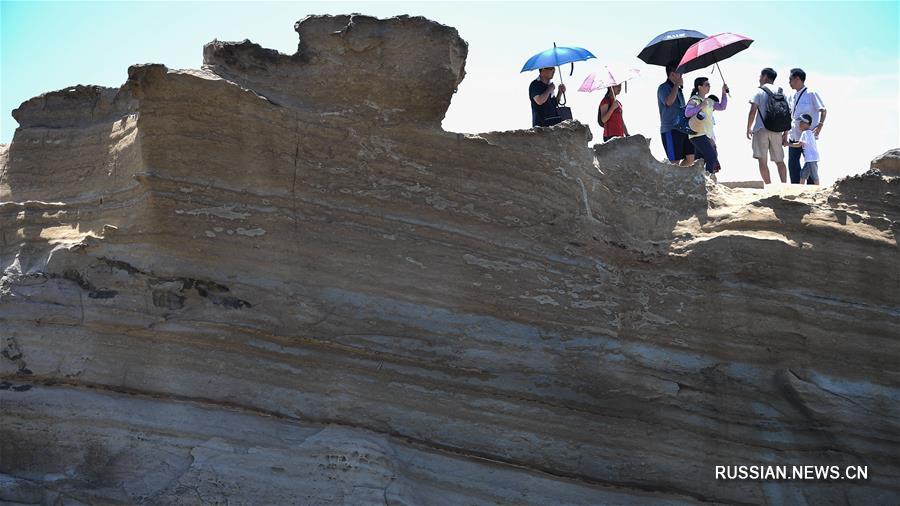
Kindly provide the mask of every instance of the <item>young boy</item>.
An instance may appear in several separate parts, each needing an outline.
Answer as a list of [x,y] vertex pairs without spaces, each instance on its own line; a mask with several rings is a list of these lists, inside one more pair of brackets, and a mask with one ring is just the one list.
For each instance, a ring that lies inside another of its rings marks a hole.
[[812,184],[819,185],[818,164],[819,158],[814,131],[810,129],[812,118],[809,114],[801,114],[798,126],[801,133],[799,141],[789,145],[795,148],[802,148],[805,163],[801,171],[799,184],[804,185],[809,180]]

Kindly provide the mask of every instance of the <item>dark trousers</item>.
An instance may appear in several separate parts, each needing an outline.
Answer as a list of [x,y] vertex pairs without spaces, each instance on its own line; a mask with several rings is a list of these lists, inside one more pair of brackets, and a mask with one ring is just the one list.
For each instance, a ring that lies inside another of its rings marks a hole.
[[710,173],[714,173],[714,170],[717,164],[717,160],[718,156],[716,147],[712,143],[710,138],[705,135],[702,135],[691,139],[696,151],[696,156],[705,160],[705,170]]
[[800,180],[800,174],[802,167],[800,161],[802,152],[802,148],[788,147],[788,166],[790,178],[790,183],[794,184],[798,184]]

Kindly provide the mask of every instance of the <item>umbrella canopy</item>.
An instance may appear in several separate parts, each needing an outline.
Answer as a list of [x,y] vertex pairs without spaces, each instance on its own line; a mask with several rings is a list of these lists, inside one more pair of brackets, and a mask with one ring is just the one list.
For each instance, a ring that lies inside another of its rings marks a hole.
[[535,55],[528,59],[521,71],[522,72],[548,67],[556,67],[568,63],[596,58],[591,52],[583,48],[577,47],[557,47],[554,42],[554,47]]
[[632,68],[621,70],[612,70],[607,66],[601,71],[589,74],[582,84],[578,91],[585,92],[591,92],[602,89],[621,84],[629,80],[639,76],[640,70]]
[[696,42],[707,37],[703,33],[693,30],[681,29],[677,30],[668,31],[657,36],[638,54],[638,57],[647,64],[665,66],[669,64],[677,64],[681,59],[688,48]]
[[724,60],[749,47],[753,40],[741,35],[726,32],[708,37],[697,42],[688,48],[678,65],[677,72],[684,73],[703,68]]

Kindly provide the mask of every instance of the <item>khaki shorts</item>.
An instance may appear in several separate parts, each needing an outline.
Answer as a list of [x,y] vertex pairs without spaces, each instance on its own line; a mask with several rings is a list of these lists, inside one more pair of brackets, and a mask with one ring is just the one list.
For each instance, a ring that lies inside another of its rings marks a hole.
[[784,158],[784,150],[782,144],[782,133],[769,131],[763,128],[752,134],[752,143],[753,157],[764,161],[768,161],[767,154],[773,162],[783,162]]

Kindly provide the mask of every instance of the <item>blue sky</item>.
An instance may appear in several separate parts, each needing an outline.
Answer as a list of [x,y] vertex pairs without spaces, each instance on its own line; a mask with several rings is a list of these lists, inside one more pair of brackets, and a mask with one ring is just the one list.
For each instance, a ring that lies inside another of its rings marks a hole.
[[[595,63],[606,63],[640,67],[643,76],[623,99],[626,121],[632,131],[652,135],[654,118],[646,108],[638,117],[644,103],[653,103],[653,90],[663,77],[656,67],[644,66],[635,56],[653,36],[668,29],[691,28],[709,34],[730,31],[756,39],[751,48],[721,65],[733,93],[731,110],[718,115],[719,128],[741,127],[746,120],[745,99],[756,84],[751,74],[768,65],[787,75],[788,68],[801,65],[808,73],[810,86],[820,90],[831,115],[845,106],[850,114],[856,105],[836,103],[835,98],[845,96],[844,90],[825,90],[826,86],[852,87],[846,98],[866,96],[865,107],[885,108],[885,113],[900,111],[900,2],[636,2],[522,3],[412,2],[16,2],[3,0],[0,4],[0,101],[2,117],[0,143],[9,143],[17,125],[9,113],[22,102],[34,96],[80,83],[119,87],[125,81],[129,64],[162,63],[171,68],[198,68],[202,62],[202,44],[214,40],[250,40],[292,54],[298,42],[292,23],[308,14],[336,14],[357,12],[382,17],[404,14],[421,15],[456,28],[469,44],[467,75],[443,125],[450,130],[472,132],[530,127],[530,117],[524,91],[533,75],[517,73],[524,59],[556,43],[587,47],[599,60],[576,65],[575,76],[562,75],[573,91]],[[576,118],[592,124],[598,96],[575,97]],[[870,148],[899,146],[895,113],[881,139]],[[473,116],[469,111],[484,110],[484,103],[496,103],[494,117]],[[735,144],[735,165],[744,161],[736,153],[744,147]],[[878,153],[864,153],[867,160]]]

